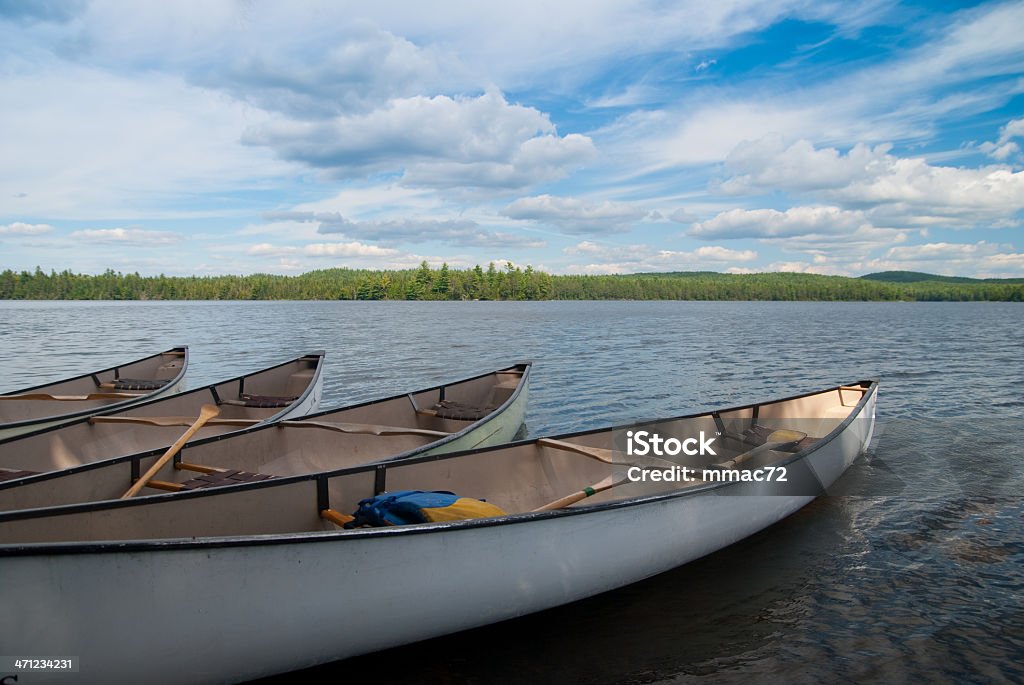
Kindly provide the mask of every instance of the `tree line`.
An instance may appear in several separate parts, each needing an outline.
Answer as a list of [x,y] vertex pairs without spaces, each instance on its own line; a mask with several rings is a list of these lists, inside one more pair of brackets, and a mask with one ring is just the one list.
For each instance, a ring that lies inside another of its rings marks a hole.
[[137,273],[124,274],[110,270],[94,275],[40,270],[16,272],[8,269],[0,273],[0,299],[41,300],[593,300],[621,299],[644,300],[805,300],[834,301],[1024,301],[1024,284],[1003,282],[943,282],[937,281],[887,282],[858,278],[792,273],[731,274],[712,272],[616,275],[556,275],[507,263],[500,267],[491,262],[486,268],[453,269],[444,264],[436,270],[424,262],[417,269],[399,270],[325,269],[292,276],[257,274],[242,276],[142,276]]

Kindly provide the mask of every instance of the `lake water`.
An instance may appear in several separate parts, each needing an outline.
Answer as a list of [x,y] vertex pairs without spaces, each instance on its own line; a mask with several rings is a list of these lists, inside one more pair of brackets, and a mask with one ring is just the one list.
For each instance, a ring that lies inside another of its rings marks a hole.
[[1024,681],[1024,306],[1010,303],[487,302],[162,302],[156,303],[0,302],[0,390],[6,391],[187,344],[192,352],[189,385],[195,387],[317,349],[327,350],[324,407],[398,393],[526,359],[535,360],[527,427],[530,435],[564,432],[775,398],[872,377],[881,378],[876,441],[838,484],[838,494],[819,499],[782,523],[717,554],[636,585],[522,619],[313,669],[304,675],[408,683],[637,683]]

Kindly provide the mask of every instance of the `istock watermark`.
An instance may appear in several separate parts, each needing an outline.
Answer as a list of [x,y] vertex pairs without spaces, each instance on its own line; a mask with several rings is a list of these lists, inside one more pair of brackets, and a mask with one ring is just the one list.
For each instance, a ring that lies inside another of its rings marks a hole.
[[631,431],[626,432],[627,440],[627,454],[631,456],[676,456],[683,454],[690,456],[718,456],[711,446],[717,437],[707,437],[704,431],[699,431],[699,437],[693,437],[682,440],[672,437],[666,439],[657,434],[646,431]]
[[656,465],[652,463],[629,465],[626,474],[627,479],[632,482],[678,483],[717,482],[788,482],[788,469],[784,466],[765,466],[753,469],[736,469],[734,463],[737,459],[720,463],[710,463],[697,467],[673,464],[662,458],[683,455],[691,457],[719,457],[713,445],[719,434],[710,437],[703,429],[697,436],[682,439],[675,437],[664,438],[657,433],[644,430],[630,430],[625,433],[627,455],[633,457],[649,457],[661,463]]

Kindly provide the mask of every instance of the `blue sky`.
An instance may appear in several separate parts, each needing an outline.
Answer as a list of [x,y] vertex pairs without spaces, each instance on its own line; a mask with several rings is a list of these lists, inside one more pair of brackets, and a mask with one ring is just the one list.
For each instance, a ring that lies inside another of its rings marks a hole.
[[628,2],[603,0],[517,3],[414,2],[0,2],[0,268],[102,272],[105,268],[149,274],[294,273],[329,267],[406,268],[423,261],[460,267],[507,261],[560,273],[621,273],[676,270],[791,271],[855,275],[892,268],[988,277],[1024,276],[1024,3],[771,2]]

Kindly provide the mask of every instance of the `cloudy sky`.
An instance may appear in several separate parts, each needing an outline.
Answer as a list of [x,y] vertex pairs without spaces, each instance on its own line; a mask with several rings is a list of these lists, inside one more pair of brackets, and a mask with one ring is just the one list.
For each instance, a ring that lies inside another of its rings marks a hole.
[[292,273],[327,267],[401,268],[427,261],[461,267],[507,260],[560,273],[619,273],[675,270],[800,271],[854,275],[891,268],[976,276],[1024,276],[1024,2],[847,2],[823,0],[656,2],[519,0],[515,3],[423,2],[23,2],[0,0],[0,268],[140,271],[145,274]]

